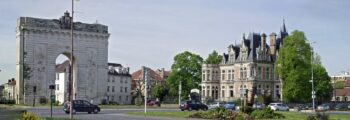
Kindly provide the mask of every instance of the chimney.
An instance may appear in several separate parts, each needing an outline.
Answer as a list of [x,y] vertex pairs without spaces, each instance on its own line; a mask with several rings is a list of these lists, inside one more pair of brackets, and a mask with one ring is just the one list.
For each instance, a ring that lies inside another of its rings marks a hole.
[[270,51],[272,56],[274,57],[276,53],[276,38],[277,34],[273,32],[274,33],[271,33],[269,37],[270,37]]
[[262,33],[261,38],[261,45],[263,49],[264,50],[265,50],[266,44],[266,34],[264,33]]

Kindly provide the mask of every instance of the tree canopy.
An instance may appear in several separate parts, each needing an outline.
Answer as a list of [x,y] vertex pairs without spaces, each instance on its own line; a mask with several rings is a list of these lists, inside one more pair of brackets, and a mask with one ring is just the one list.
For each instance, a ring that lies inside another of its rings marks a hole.
[[276,71],[283,81],[283,85],[282,92],[283,101],[288,102],[311,102],[311,93],[312,89],[310,79],[311,81],[311,64],[313,67],[314,79],[316,95],[318,100],[322,100],[321,96],[328,100],[330,91],[332,90],[330,84],[330,79],[325,68],[321,64],[320,60],[320,56],[317,55],[313,57],[313,65],[311,62],[311,50],[310,43],[307,43],[307,40],[303,32],[295,30],[297,31],[293,31],[291,35],[286,37],[283,42],[282,46],[279,51],[279,56],[277,62]]
[[169,92],[173,95],[177,95],[178,90],[180,81],[182,82],[182,97],[185,98],[189,95],[191,89],[198,88],[201,81],[201,66],[203,62],[203,59],[199,55],[186,51],[176,55],[174,58],[174,61],[171,68],[172,71],[167,80],[168,84],[169,84],[170,88]]
[[204,63],[209,64],[219,64],[222,60],[223,59],[222,56],[217,53],[218,52],[214,50],[211,54],[208,55],[208,57],[204,62]]

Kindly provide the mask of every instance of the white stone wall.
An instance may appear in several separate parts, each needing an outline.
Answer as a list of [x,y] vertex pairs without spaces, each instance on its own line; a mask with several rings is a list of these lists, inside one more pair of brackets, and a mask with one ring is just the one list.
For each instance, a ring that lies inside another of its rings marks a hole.
[[[17,60],[17,79],[19,79],[18,90],[17,94],[19,95],[18,102],[21,103],[32,104],[33,98],[33,86],[37,86],[36,99],[43,97],[49,98],[50,93],[49,86],[55,84],[55,62],[59,54],[64,54],[70,57],[71,51],[71,37],[69,29],[55,29],[40,27],[35,27],[26,24],[25,18],[20,18],[17,24],[17,39],[18,49]],[[109,33],[101,33],[78,31],[74,31],[74,71],[74,85],[75,99],[85,99],[90,101],[93,100],[96,104],[100,103],[104,96],[104,84],[106,84],[107,76],[108,44]],[[27,54],[24,63],[28,64],[32,71],[31,78],[23,81],[21,72],[22,66],[21,61],[23,58],[23,49]],[[21,93],[24,89],[24,94]]]

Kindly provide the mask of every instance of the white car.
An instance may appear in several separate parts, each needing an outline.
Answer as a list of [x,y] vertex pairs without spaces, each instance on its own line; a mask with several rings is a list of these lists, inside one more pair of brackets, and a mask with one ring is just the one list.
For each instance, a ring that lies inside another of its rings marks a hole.
[[287,105],[280,103],[271,103],[267,106],[270,107],[272,110],[277,111],[289,111],[289,107]]
[[225,103],[221,102],[215,102],[209,105],[208,106],[209,109],[214,109],[220,107],[224,107]]
[[317,109],[320,110],[329,110],[330,108],[331,107],[327,104],[322,104],[318,106]]

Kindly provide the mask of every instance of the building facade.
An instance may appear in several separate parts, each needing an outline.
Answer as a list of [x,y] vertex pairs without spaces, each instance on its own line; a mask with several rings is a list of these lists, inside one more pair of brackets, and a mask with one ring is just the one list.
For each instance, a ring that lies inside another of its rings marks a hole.
[[333,90],[333,96],[331,101],[345,102],[349,102],[350,100],[350,80],[346,80],[345,83],[344,87],[340,89],[337,89]]
[[108,78],[106,86],[105,98],[107,101],[107,103],[111,103],[126,104],[131,104],[131,82],[132,84],[131,76],[129,72],[129,68],[128,67],[124,67],[120,64],[114,63],[109,63],[108,66]]
[[278,51],[283,42],[283,39],[288,35],[284,22],[279,35],[275,33],[271,33],[269,36],[270,40],[270,45],[267,44],[267,37],[265,33],[260,34],[254,33],[250,33],[247,38],[244,34],[243,36],[241,44],[229,45],[226,53],[223,54],[223,61],[219,64],[202,64],[202,80],[201,85],[202,89],[201,93],[202,101],[210,98],[219,101],[231,101],[239,99],[247,99],[248,102],[257,95],[271,95],[273,100],[280,100],[281,96],[281,80],[274,74],[275,65],[278,55]]
[[[156,85],[160,85],[165,84],[167,78],[170,74],[170,71],[165,71],[165,69],[164,68],[155,70],[153,70],[147,67],[143,66],[142,68],[138,70],[133,73],[132,74],[132,93],[133,97],[137,96],[137,94],[141,94],[141,96],[144,96],[145,85],[144,78],[145,75],[144,74],[147,69],[148,71],[148,75],[145,76],[148,76],[148,80],[147,87],[149,92],[152,86]],[[148,96],[151,96],[152,94],[153,93],[148,92]]]
[[[73,70],[73,99],[83,99],[92,100],[96,103],[100,103],[104,99],[105,85],[107,81],[108,45],[109,32],[108,31],[108,26],[96,23],[91,24],[72,21],[70,14],[67,11],[63,16],[58,19],[46,19],[27,17],[20,17],[17,22],[16,32],[17,48],[17,59],[16,64],[17,71],[16,78],[18,81],[16,93],[16,96],[18,96],[17,103],[22,104],[33,104],[33,99],[40,98],[50,98],[50,92],[49,85],[55,85],[55,69],[57,57],[62,54],[69,58],[73,54],[72,64]],[[24,74],[24,64],[31,69],[30,78],[23,78]],[[74,47],[72,43],[71,24],[73,22],[73,35]],[[74,54],[72,53],[71,49],[74,49]]]
[[344,72],[340,73],[341,74],[331,76],[331,81],[334,82],[343,82],[349,80],[350,80],[350,72]]
[[57,101],[61,104],[68,100],[69,82],[69,71],[70,65],[69,61],[66,61],[61,64],[56,65],[56,72],[55,89],[55,97],[56,101]]
[[2,94],[5,99],[10,100],[16,100],[16,93],[15,95],[16,91],[16,81],[13,77],[12,79],[9,79],[7,83],[3,84],[3,89]]

